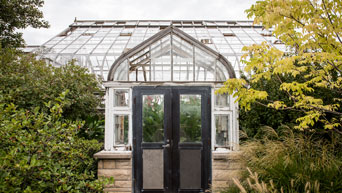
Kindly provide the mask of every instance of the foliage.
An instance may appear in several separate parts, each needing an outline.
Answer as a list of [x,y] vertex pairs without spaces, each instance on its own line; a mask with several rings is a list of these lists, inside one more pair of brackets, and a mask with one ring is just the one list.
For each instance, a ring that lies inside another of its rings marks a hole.
[[[101,83],[96,79],[95,75],[88,73],[87,69],[76,65],[72,63],[58,68],[48,65],[43,61],[37,60],[31,55],[25,55],[11,49],[0,49],[0,89],[5,98],[7,104],[12,103],[20,108],[29,109],[33,109],[36,107],[40,107],[42,111],[47,111],[48,109],[44,104],[59,96],[59,94],[68,89],[69,93],[66,97],[69,102],[63,106],[63,118],[68,119],[76,120],[78,119],[85,120],[91,117],[96,117],[97,112],[96,108],[100,106],[102,94],[101,89]],[[87,121],[86,127],[90,125]],[[97,122],[96,124],[103,123]]]
[[147,96],[143,104],[143,138],[144,142],[159,142],[164,140],[164,110],[163,99],[158,96]]
[[63,92],[56,100],[45,103],[49,111],[48,113],[37,107],[32,110],[19,109],[13,104],[9,104],[5,98],[1,94],[0,103],[0,187],[0,192],[95,192],[102,191],[103,183],[108,180],[97,179],[96,174],[96,162],[91,156],[102,148],[102,144],[95,140],[86,140],[77,136],[78,131],[83,124],[78,121],[70,121],[62,118],[63,106],[71,102],[65,97],[67,92]]
[[[242,185],[247,187],[254,183],[254,186],[259,186],[255,176],[255,172],[259,175],[259,179],[264,182],[265,187],[267,186],[268,191],[264,190],[260,191],[250,186],[250,192],[282,192],[306,192],[309,190],[313,192],[342,192],[342,171],[339,169],[342,167],[341,136],[332,131],[327,131],[308,133],[298,131],[294,132],[289,128],[285,129],[281,132],[277,132],[271,128],[265,127],[264,133],[266,134],[262,140],[251,140],[247,142],[242,146],[243,158],[247,167],[249,167],[253,173],[248,178],[244,178]],[[261,181],[259,184],[263,184]]]
[[[229,192],[238,192],[245,193],[249,192],[264,193],[278,193],[289,192],[294,193],[298,192],[294,189],[294,183],[291,183],[291,189],[284,190],[283,188],[277,189],[274,185],[273,181],[271,179],[268,184],[263,181],[260,181],[258,175],[255,171],[254,174],[248,167],[249,176],[247,179],[247,184],[245,189],[244,185],[237,179],[233,179],[234,183],[237,187],[238,188],[231,191]],[[306,183],[304,192],[307,193],[319,193],[320,191],[320,186],[318,182],[316,181],[313,185],[309,182]]]
[[[248,82],[244,79],[232,79],[227,81],[224,88],[218,92],[225,92],[234,93],[241,107],[246,110],[250,110],[252,104],[261,104],[279,110],[302,111],[296,119],[297,124],[295,128],[302,129],[316,128],[319,124],[326,129],[334,129],[338,132],[341,132],[342,113],[341,109],[342,93],[342,42],[341,38],[342,34],[342,3],[337,0],[328,0],[320,1],[316,0],[300,1],[264,0],[258,2],[249,9],[247,11],[249,17],[255,17],[255,23],[261,24],[267,29],[273,27],[274,29],[273,34],[287,46],[287,52],[281,51],[265,42],[260,45],[253,45],[242,49],[247,53],[242,56],[242,62],[246,64],[244,71],[248,76]],[[269,91],[262,89],[255,89],[250,87],[248,83],[257,83],[263,80],[273,81],[280,85],[275,88],[278,92],[286,94],[291,103],[287,104],[280,98],[273,100],[269,99]],[[288,76],[294,78],[290,81],[283,81],[282,76]],[[326,100],[324,96],[331,93],[333,96],[333,100]],[[319,93],[322,89],[326,92]]]
[[48,22],[43,20],[43,13],[39,9],[44,5],[44,0],[1,0],[0,3],[0,47],[4,48],[13,47],[19,47],[23,45],[24,41],[22,37],[22,33],[15,31],[18,29],[23,29],[28,27],[39,28],[45,28],[49,27]]
[[[79,136],[80,136],[86,139],[96,139],[99,141],[103,141],[104,139],[104,133],[105,127],[104,129],[105,122],[104,115],[102,114],[96,114],[92,116],[88,116],[84,121],[84,124],[82,128],[79,132]],[[129,126],[125,127],[128,128],[128,127]]]
[[188,101],[181,100],[180,105],[180,142],[197,142],[201,141],[201,127],[202,129],[201,120],[201,100],[197,98],[195,97],[197,96],[190,96]]
[[[240,121],[239,122],[240,129],[247,134],[248,137],[252,137],[263,136],[261,127],[268,126],[276,129],[277,130],[284,126],[283,125],[293,126],[297,123],[295,121],[297,117],[304,115],[302,111],[293,111],[278,109],[271,108],[257,102],[251,104],[250,110],[240,109],[239,116]],[[284,102],[288,106],[292,105],[292,102],[284,92],[280,92],[276,89],[280,86],[280,83],[276,81],[277,77],[273,76],[268,80],[263,78],[259,81],[255,83],[248,82],[248,79],[245,77],[241,77],[247,81],[251,89],[260,90],[265,90],[268,94],[268,100],[279,100]],[[280,76],[282,80],[288,82],[293,80],[293,78],[289,76]]]

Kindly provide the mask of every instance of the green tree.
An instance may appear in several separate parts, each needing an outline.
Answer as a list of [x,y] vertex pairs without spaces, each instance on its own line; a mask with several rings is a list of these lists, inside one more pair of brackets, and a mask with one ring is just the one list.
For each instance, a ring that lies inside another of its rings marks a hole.
[[[218,92],[225,92],[234,93],[241,107],[246,110],[250,110],[252,104],[258,103],[279,110],[300,111],[303,113],[296,117],[297,124],[295,128],[302,129],[310,129],[321,124],[326,129],[333,129],[341,133],[342,112],[341,108],[342,84],[342,3],[338,0],[323,1],[313,0],[308,0],[304,1],[298,0],[285,1],[281,0],[264,0],[258,2],[249,9],[247,11],[249,17],[255,17],[255,23],[261,24],[266,28],[274,28],[273,34],[286,45],[288,51],[279,50],[265,42],[260,45],[252,45],[243,49],[246,53],[242,58],[242,62],[246,64],[244,71],[249,75],[248,82],[244,79],[232,79],[227,81],[224,88]],[[270,99],[268,91],[264,89],[251,87],[249,83],[257,83],[263,80],[274,81],[279,85],[274,90],[286,94],[291,103],[287,104],[280,98]],[[283,76],[290,76],[292,79],[284,81]]]
[[11,47],[19,47],[23,45],[24,41],[22,37],[22,33],[15,31],[19,29],[23,29],[28,27],[39,28],[46,28],[50,26],[47,21],[43,20],[43,13],[38,9],[43,6],[44,2],[43,0],[0,0],[0,46],[4,48]]

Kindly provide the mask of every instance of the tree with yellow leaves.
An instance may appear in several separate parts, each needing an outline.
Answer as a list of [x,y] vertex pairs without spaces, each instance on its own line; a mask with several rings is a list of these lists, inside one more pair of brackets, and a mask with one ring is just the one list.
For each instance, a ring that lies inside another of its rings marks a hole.
[[[258,104],[279,110],[284,110],[297,111],[301,112],[296,119],[298,129],[313,129],[317,124],[321,125],[326,129],[333,129],[342,134],[342,110],[341,106],[342,102],[342,0],[263,0],[258,2],[246,11],[249,18],[254,17],[255,24],[261,24],[267,29],[272,28],[274,36],[280,40],[287,47],[286,51],[280,50],[265,42],[260,45],[254,45],[242,48],[245,52],[241,59],[246,66],[243,73],[249,78],[245,79],[230,79],[226,81],[224,87],[217,92],[227,92],[236,96],[240,106],[246,110],[250,110],[252,104]],[[290,102],[286,103],[282,100],[269,97],[269,93],[264,89],[256,89],[250,85],[264,80],[269,81],[277,81],[277,90],[286,94]],[[333,98],[326,100],[325,95],[333,95]],[[292,77],[290,80],[283,77]]]

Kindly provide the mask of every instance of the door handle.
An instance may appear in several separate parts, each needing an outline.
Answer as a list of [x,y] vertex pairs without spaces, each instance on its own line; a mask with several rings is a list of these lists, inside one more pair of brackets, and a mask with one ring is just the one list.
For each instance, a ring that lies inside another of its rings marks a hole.
[[163,148],[169,148],[170,146],[169,142],[168,144],[162,145]]

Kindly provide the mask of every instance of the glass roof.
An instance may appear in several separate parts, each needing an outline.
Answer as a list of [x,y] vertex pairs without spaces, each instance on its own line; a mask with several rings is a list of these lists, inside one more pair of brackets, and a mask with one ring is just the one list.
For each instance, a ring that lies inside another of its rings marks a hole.
[[[40,57],[57,66],[65,64],[74,58],[78,65],[86,67],[93,73],[98,75],[106,81],[110,69],[112,65],[120,56],[144,41],[171,25],[184,32],[221,55],[230,62],[238,78],[243,67],[239,61],[242,54],[242,47],[266,41],[272,45],[284,51],[286,47],[278,41],[269,31],[260,26],[253,25],[253,21],[226,21],[180,20],[175,21],[165,20],[138,20],[116,21],[118,20],[98,21],[84,20],[82,21],[76,21],[72,24],[63,32],[52,38],[37,49],[34,50]],[[191,52],[192,46],[188,44],[180,38],[175,37],[173,48],[174,55],[172,68],[174,68],[172,74],[173,80],[186,81],[193,79],[198,80],[220,80],[224,75],[206,75],[198,69],[189,68],[194,57],[198,66],[210,60],[209,56],[205,56],[206,52],[200,53],[204,50],[194,48],[195,52]],[[156,44],[152,46],[149,53],[152,57],[150,63],[161,64],[171,60],[170,55],[166,49],[170,44],[170,36],[160,40],[162,44]],[[131,72],[128,78],[144,81],[146,75],[146,80],[153,79],[157,80],[158,76],[162,76],[164,80],[172,78],[166,76],[160,75],[158,70],[154,72],[150,71],[144,76],[142,65],[128,70],[137,72],[134,76]],[[137,62],[140,60],[132,61],[135,59],[131,58],[127,62]],[[161,45],[166,46],[161,49]],[[165,68],[170,67],[165,64]],[[216,64],[217,67],[222,64]],[[203,75],[197,75],[198,72]],[[143,52],[139,55],[143,56]],[[209,67],[206,71],[210,71]]]

